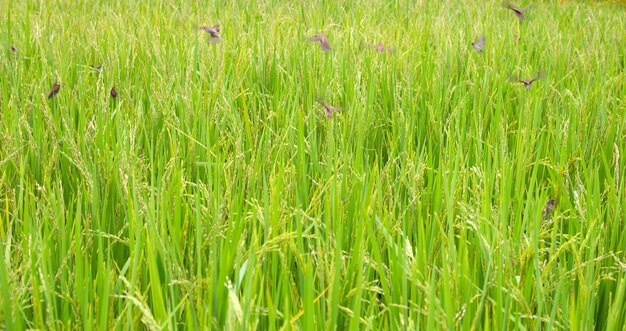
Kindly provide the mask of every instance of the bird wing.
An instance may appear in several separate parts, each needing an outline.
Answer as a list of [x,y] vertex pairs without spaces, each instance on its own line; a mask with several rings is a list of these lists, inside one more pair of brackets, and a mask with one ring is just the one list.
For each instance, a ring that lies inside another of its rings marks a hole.
[[200,29],[201,29],[207,33],[208,33],[213,37],[218,37],[218,32],[219,34],[220,29],[219,25],[216,25],[211,27],[207,26],[201,26]]
[[523,83],[524,81],[518,76],[513,75],[509,77],[509,81],[515,83]]
[[323,50],[327,51],[332,50],[332,49],[329,44],[327,39],[325,35],[320,34],[312,37],[309,37],[308,40],[314,42],[320,42],[320,44]]
[[395,52],[395,49],[387,47],[383,48],[383,50],[385,50],[391,53]]
[[511,10],[514,11],[517,16],[523,19],[523,10],[520,8],[512,4],[508,1],[504,0],[502,4],[503,7]]
[[530,82],[533,82],[543,78],[544,76],[545,78],[545,72],[543,71],[541,71],[537,73],[534,78],[531,79]]
[[479,46],[477,47],[482,48],[485,44],[486,40],[484,36],[480,36],[482,37],[479,37],[477,41],[475,42],[476,46]]
[[316,35],[308,38],[306,39],[313,42],[315,42],[319,41],[320,42],[326,38],[322,35]]
[[327,39],[326,38],[322,38],[324,39],[320,41],[320,42],[322,49],[326,51],[332,50],[332,49],[329,44]]
[[502,7],[513,10],[513,8],[514,8],[516,7],[512,5],[509,1],[505,0],[506,1],[503,1],[501,5],[502,5]]

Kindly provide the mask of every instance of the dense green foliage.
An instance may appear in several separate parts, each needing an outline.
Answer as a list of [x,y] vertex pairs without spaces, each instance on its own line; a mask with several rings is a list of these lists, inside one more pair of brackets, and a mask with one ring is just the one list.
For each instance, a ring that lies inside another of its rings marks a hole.
[[[51,329],[353,329],[621,329],[626,320],[626,203],[625,199],[626,157],[626,14],[621,5],[593,5],[586,1],[536,3],[522,23],[497,1],[223,1],[4,1],[0,1],[0,327]],[[511,75],[530,77],[541,70],[547,75],[527,89],[508,80]],[[199,25],[221,24],[222,43],[211,44]],[[305,37],[324,32],[334,50],[326,53]],[[316,97],[345,108],[331,119],[325,117]],[[391,55],[362,47],[381,41],[396,49]],[[487,41],[483,53],[474,52],[470,43],[484,33]],[[558,200],[553,213],[542,219],[543,208],[551,197]],[[63,86],[50,101],[47,94],[57,79]],[[108,96],[112,85],[119,91],[117,100]],[[102,63],[101,73],[90,67]]]

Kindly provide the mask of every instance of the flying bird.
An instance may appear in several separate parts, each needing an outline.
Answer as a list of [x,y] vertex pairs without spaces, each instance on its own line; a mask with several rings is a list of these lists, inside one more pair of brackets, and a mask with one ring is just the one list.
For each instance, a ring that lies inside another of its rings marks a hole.
[[483,52],[483,48],[485,44],[486,40],[484,36],[480,36],[477,40],[471,43],[471,46],[477,51],[475,52],[481,53]]
[[379,44],[373,45],[367,45],[366,48],[373,49],[375,49],[377,52],[379,54],[385,51],[391,53],[395,50],[391,49],[393,48],[385,47],[382,42],[377,43]]
[[208,26],[201,26],[200,29],[201,29],[210,35],[210,41],[214,43],[217,43],[221,41],[221,39],[219,35],[220,29],[220,25],[215,25],[210,27]]
[[17,54],[18,52],[18,50],[16,46],[12,45],[11,44],[10,49],[13,54]]
[[115,88],[114,86],[113,86],[110,91],[110,94],[111,98],[117,98],[118,94],[118,93]]
[[544,219],[552,213],[554,209],[556,201],[555,199],[550,199],[547,203],[542,212],[542,218],[544,218]]
[[315,42],[319,42],[321,47],[324,51],[331,51],[332,49],[329,44],[326,36],[322,34],[319,34],[312,37],[306,38],[309,40],[307,41]]
[[531,5],[525,8],[521,8],[511,4],[509,1],[505,0],[502,4],[503,7],[512,10],[516,16],[520,21],[524,21],[525,17],[524,13],[532,7],[534,5]]
[[332,118],[334,112],[337,112],[342,110],[342,108],[340,107],[333,107],[329,105],[328,104],[326,101],[321,100],[317,100],[317,102],[321,104],[324,108],[325,117]]
[[55,82],[55,83],[52,87],[47,97],[49,99],[53,98],[60,90],[61,86],[61,84],[57,82]]
[[519,77],[515,76],[510,76],[509,80],[514,83],[523,83],[525,88],[528,89],[532,86],[533,82],[537,81],[545,76],[545,72],[541,71],[536,74],[534,78],[528,79],[520,79]]

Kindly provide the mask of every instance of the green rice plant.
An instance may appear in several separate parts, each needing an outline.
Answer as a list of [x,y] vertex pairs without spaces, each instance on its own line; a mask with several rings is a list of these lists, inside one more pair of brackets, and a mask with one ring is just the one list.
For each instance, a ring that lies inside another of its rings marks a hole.
[[[64,0],[51,2],[7,0],[0,3],[0,283],[0,325],[6,329],[166,329],[358,330],[401,329],[593,329],[620,330],[626,322],[625,150],[626,68],[624,6],[617,3],[537,2],[521,22],[498,1],[224,1],[172,3],[165,1]],[[327,53],[306,37],[324,33],[333,49]],[[546,75],[527,88],[510,77],[529,78],[542,70]],[[199,27],[220,24],[219,44]],[[343,109],[328,119],[317,99]],[[487,40],[480,54],[470,44],[483,34]],[[394,50],[390,53],[365,48],[380,42]],[[56,96],[47,98],[54,83],[62,84]]]

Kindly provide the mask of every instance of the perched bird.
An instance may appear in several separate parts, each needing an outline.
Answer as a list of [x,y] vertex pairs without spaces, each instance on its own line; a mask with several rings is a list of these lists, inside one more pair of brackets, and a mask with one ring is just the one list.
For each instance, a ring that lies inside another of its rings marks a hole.
[[471,46],[477,51],[475,52],[481,53],[485,44],[486,40],[484,36],[480,36],[477,40],[471,43]]
[[12,45],[11,44],[10,49],[13,54],[17,54],[18,52],[18,50],[16,46]]
[[326,36],[322,34],[319,34],[314,36],[306,39],[308,39],[308,41],[317,42],[319,42],[321,47],[324,51],[331,51],[332,49],[329,44]]
[[61,85],[60,83],[56,82],[55,83],[52,87],[48,95],[48,99],[50,99],[54,97],[60,91]]
[[317,102],[321,104],[324,108],[325,117],[332,118],[334,112],[337,112],[342,110],[342,108],[340,107],[333,107],[329,105],[328,104],[326,101],[321,100],[317,100]]
[[391,53],[395,50],[391,49],[393,48],[385,47],[382,42],[380,42],[376,45],[368,45],[365,47],[372,49],[376,49],[377,53],[379,54],[385,51]]
[[543,210],[542,214],[542,218],[544,218],[544,219],[552,213],[554,209],[556,201],[555,199],[550,199],[547,203]]
[[221,41],[221,39],[219,35],[220,30],[220,26],[219,25],[215,25],[211,27],[207,26],[201,26],[200,29],[201,29],[210,35],[210,41],[214,43],[217,43]]
[[520,79],[519,77],[515,76],[510,76],[509,80],[514,83],[523,83],[525,88],[528,89],[532,86],[533,82],[537,81],[545,76],[545,74],[543,71],[539,71],[534,78],[528,79]]
[[524,13],[532,7],[534,5],[531,5],[525,8],[521,8],[511,4],[508,0],[504,0],[502,4],[503,7],[512,10],[516,16],[520,21],[524,21],[525,17]]
[[117,98],[118,94],[118,93],[115,88],[114,86],[113,86],[110,91],[110,96],[113,98]]

